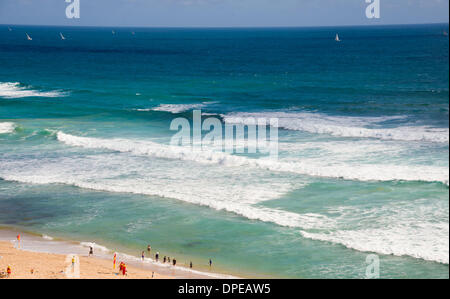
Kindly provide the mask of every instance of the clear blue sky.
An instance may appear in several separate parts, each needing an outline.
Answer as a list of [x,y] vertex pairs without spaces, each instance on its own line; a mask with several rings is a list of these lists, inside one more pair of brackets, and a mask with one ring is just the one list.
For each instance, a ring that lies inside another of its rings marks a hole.
[[390,24],[432,23],[448,23],[449,15],[449,0],[381,0],[381,18],[377,20],[366,19],[365,12],[366,5],[365,0],[80,0],[81,6],[81,19],[66,19],[65,12],[66,5],[65,0],[0,0],[0,24],[68,25],[81,26],[130,26],[173,27],[222,27],[295,26],[328,26],[351,25]]

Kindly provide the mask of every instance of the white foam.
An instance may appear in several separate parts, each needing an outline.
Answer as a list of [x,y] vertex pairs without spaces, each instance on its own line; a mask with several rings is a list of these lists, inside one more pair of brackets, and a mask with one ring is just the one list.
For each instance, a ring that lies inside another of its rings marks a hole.
[[319,113],[313,113],[301,112],[297,113],[291,112],[269,112],[265,113],[233,113],[225,115],[221,115],[226,123],[246,124],[246,118],[263,118],[267,119],[274,118],[278,118],[278,127],[290,130],[302,131],[315,134],[326,134],[338,137],[367,138],[373,138],[385,140],[414,141],[423,141],[445,143],[449,142],[449,128],[437,128],[425,126],[398,126],[394,128],[390,128],[380,127],[379,123],[405,118],[401,116],[395,117],[344,117],[330,116]]
[[344,213],[336,219],[338,229],[322,232],[300,232],[304,237],[343,245],[348,248],[365,252],[372,252],[387,255],[406,256],[445,264],[449,264],[449,239],[448,204],[437,200],[419,200],[404,202],[388,202],[381,207],[376,207],[368,209],[364,207],[343,208]]
[[330,242],[343,245],[350,249],[365,252],[372,252],[385,255],[406,256],[445,264],[449,264],[449,253],[448,230],[446,235],[437,236],[429,234],[426,230],[421,231],[409,230],[407,228],[387,229],[383,228],[381,229],[372,229],[353,231],[341,231],[333,233],[310,233],[303,231],[300,233],[306,238],[322,241]]
[[203,150],[159,144],[154,142],[125,139],[102,139],[76,136],[58,132],[57,136],[58,140],[68,145],[94,149],[101,149],[124,152],[161,158],[189,161],[205,164],[217,164],[229,167],[246,166],[280,172],[290,172],[303,175],[364,181],[413,181],[440,182],[448,185],[449,179],[448,167],[427,166],[376,164],[351,164],[337,163],[331,164],[311,159],[297,159],[288,161],[268,159],[256,159],[203,149]]
[[41,91],[26,87],[22,86],[21,84],[16,82],[12,82],[2,83],[0,81],[0,97],[9,98],[13,98],[36,97],[51,97],[49,98],[57,97],[61,97],[65,96],[65,93],[58,91]]
[[94,253],[96,249],[97,250],[100,251],[104,253],[108,253],[111,251],[108,248],[101,245],[97,244],[94,242],[80,242],[80,245],[87,248],[92,247],[94,249]]
[[[179,178],[175,178],[176,184],[169,181],[159,181],[153,178],[136,180],[122,178],[127,169],[122,169],[118,179],[94,177],[97,175],[104,176],[104,169],[98,168],[99,164],[92,161],[74,160],[72,164],[58,163],[52,166],[38,167],[32,163],[13,174],[5,175],[0,170],[0,175],[3,179],[36,184],[61,183],[100,191],[133,193],[173,198],[182,201],[236,214],[248,219],[272,223],[281,226],[300,229],[301,235],[306,238],[339,244],[358,251],[400,256],[406,255],[416,258],[448,264],[448,206],[431,206],[414,202],[403,208],[388,203],[385,207],[376,207],[371,210],[363,209],[354,209],[344,212],[330,211],[331,214],[341,214],[341,217],[330,217],[314,213],[299,214],[278,209],[254,206],[246,200],[246,196],[260,197],[261,193],[252,186],[247,186],[249,194],[240,195],[244,190],[241,185],[238,189],[229,182],[217,188],[214,183],[209,181],[209,185],[205,185],[205,181],[201,181],[196,185],[192,185],[191,178],[187,178],[186,185],[179,183]],[[92,242],[81,242],[82,246],[87,247],[91,246],[101,252],[112,252],[107,248]],[[79,173],[89,165],[97,165],[87,173]],[[136,164],[129,167],[140,173],[143,171]],[[111,172],[117,173],[116,169],[111,169],[111,163],[104,166]],[[427,209],[436,214],[423,213]],[[123,165],[123,160],[117,163]],[[196,177],[200,180],[201,174]]]
[[16,125],[14,123],[10,122],[2,122],[4,123],[0,123],[0,134],[8,134],[14,132]]
[[136,265],[153,265],[161,269],[174,271],[178,271],[190,273],[195,274],[206,277],[216,278],[223,279],[235,279],[239,277],[224,274],[209,272],[203,272],[198,270],[194,270],[186,267],[178,266],[174,266],[170,263],[166,263],[158,262],[151,258],[144,258],[144,259],[134,256],[122,253],[116,253],[119,261],[123,260],[134,263]]
[[[282,226],[295,228],[312,229],[325,228],[333,225],[333,221],[324,216],[316,214],[298,214],[276,209],[272,209],[260,207],[254,207],[243,198],[243,203],[238,202],[241,197],[235,192],[219,193],[213,188],[212,192],[206,191],[203,193],[197,188],[190,192],[186,192],[191,186],[178,186],[178,188],[171,186],[166,183],[165,185],[158,183],[151,185],[141,182],[137,183],[127,180],[118,181],[106,180],[94,182],[89,182],[89,179],[70,178],[69,174],[63,174],[46,176],[44,172],[37,175],[1,175],[2,179],[12,181],[36,184],[63,184],[75,186],[86,189],[111,192],[142,194],[176,199],[181,201],[211,208],[216,210],[229,212],[246,218],[250,220],[255,220],[272,223]],[[257,199],[258,199],[258,192],[249,192]],[[226,197],[231,193],[238,197]],[[215,198],[209,193],[215,193]],[[85,246],[89,246],[86,242]]]
[[[376,205],[372,210],[367,210],[364,205],[361,209],[330,210],[326,213],[296,213],[280,209],[261,206],[258,203],[279,198],[290,191],[299,189],[298,178],[288,174],[280,173],[275,176],[270,171],[262,170],[260,166],[252,167],[225,167],[221,164],[205,164],[177,159],[148,159],[145,147],[135,151],[129,148],[146,145],[146,141],[135,144],[135,140],[118,140],[121,145],[127,144],[126,153],[97,152],[68,157],[48,158],[37,157],[18,160],[4,157],[0,169],[0,177],[7,180],[36,184],[65,184],[93,190],[150,195],[173,199],[232,213],[249,219],[272,223],[277,225],[299,229],[304,237],[343,245],[356,250],[386,254],[404,255],[446,263],[444,256],[448,254],[448,202],[444,202],[439,206],[431,206],[427,211],[423,211],[428,203],[413,202],[408,206],[393,206],[389,200],[385,206]],[[72,142],[93,143],[98,148],[111,150],[110,145],[111,140],[78,137],[62,133],[57,134],[58,138],[66,138]],[[166,146],[149,144],[153,146],[152,153],[157,149],[166,158]],[[96,215],[87,215],[89,221]],[[445,247],[447,241],[447,253]]]
[[42,237],[43,239],[48,240],[50,241],[54,239],[53,237],[43,234]]
[[[200,109],[206,106],[206,103],[202,103],[200,104],[162,104],[157,107],[148,110],[158,111],[170,112],[174,114],[181,113],[187,111],[196,109]],[[146,110],[148,109],[138,109],[138,111],[148,111]]]

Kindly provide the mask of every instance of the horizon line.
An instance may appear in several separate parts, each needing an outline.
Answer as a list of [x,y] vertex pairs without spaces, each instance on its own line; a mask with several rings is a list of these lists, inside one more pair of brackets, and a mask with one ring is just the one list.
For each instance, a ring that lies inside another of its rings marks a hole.
[[48,25],[40,24],[10,24],[0,23],[0,26],[17,26],[44,27],[63,27],[86,28],[131,28],[154,29],[272,29],[281,28],[279,29],[287,28],[327,28],[350,27],[372,27],[395,26],[402,26],[425,25],[449,25],[449,22],[432,22],[430,23],[409,23],[387,24],[366,24],[334,25],[317,25],[295,26],[283,26],[279,25],[265,26],[128,26],[130,25],[122,26],[100,25],[56,25],[52,24]]

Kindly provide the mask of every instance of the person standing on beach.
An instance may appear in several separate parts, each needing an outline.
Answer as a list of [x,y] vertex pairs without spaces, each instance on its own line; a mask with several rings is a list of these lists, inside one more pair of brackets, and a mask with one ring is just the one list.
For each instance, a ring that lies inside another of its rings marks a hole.
[[157,263],[159,259],[159,252],[156,252],[155,259]]
[[148,245],[147,247],[147,251],[150,256],[151,250],[151,245]]
[[7,277],[9,278],[11,276],[12,272],[12,270],[10,266],[8,266],[7,269]]
[[175,258],[173,258],[173,266],[176,266],[176,262],[177,262]]
[[94,254],[93,249],[93,248],[91,245],[89,251],[89,256],[90,256]]
[[166,263],[167,259],[166,255],[165,257],[164,255],[163,262],[164,263]]
[[142,261],[146,260],[145,259],[145,253],[143,250],[141,256],[142,257]]
[[191,260],[190,262],[190,269],[194,268],[193,267],[193,264]]
[[20,246],[21,236],[19,233],[17,236],[18,246],[18,248],[22,247]]
[[212,261],[213,260],[209,259],[209,263],[210,269],[212,266]]
[[126,264],[124,262],[122,269],[122,273],[124,277],[127,273]]
[[75,270],[75,256],[73,256],[71,262],[72,260],[72,272],[76,271]]

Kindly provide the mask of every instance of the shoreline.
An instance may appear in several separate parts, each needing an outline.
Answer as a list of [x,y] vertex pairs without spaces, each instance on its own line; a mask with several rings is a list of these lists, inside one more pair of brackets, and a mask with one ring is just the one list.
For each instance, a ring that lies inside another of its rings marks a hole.
[[[109,261],[99,258],[74,255],[73,256],[60,254],[35,252],[16,248],[12,242],[4,241],[0,241],[0,279],[103,279],[171,279],[175,277],[161,275],[161,274],[140,269],[136,267],[127,265],[127,275],[122,275],[117,266],[114,270]],[[12,270],[11,275],[5,276],[8,266]],[[76,261],[76,265],[72,265],[72,257]]]
[[[23,268],[27,263],[34,264],[30,259],[45,260],[50,261],[53,269],[46,272],[48,277],[44,277],[36,275],[30,276],[28,272],[21,271],[21,276],[12,278],[65,278],[63,273],[61,274],[63,264],[61,264],[68,255],[75,255],[79,256],[81,270],[86,263],[88,266],[88,274],[81,273],[81,278],[89,278],[111,279],[123,277],[112,272],[112,264],[113,256],[115,252],[101,245],[94,243],[55,239],[49,236],[10,227],[0,226],[0,256],[13,256],[17,258],[22,266],[19,269]],[[123,260],[126,264],[130,274],[127,278],[151,279],[154,272],[154,278],[165,279],[238,279],[239,277],[218,273],[201,271],[177,265],[173,266],[168,263],[157,262],[151,258],[145,258],[143,262],[141,258],[122,253],[117,251],[117,266]],[[0,272],[5,271],[8,265],[2,265],[6,262],[4,258],[0,258]],[[20,233],[21,237],[21,248],[17,249],[17,243],[16,236]],[[94,247],[94,256],[88,257],[89,246]],[[95,270],[99,270],[102,275],[94,275]],[[45,273],[41,269],[39,273]],[[57,264],[60,268],[55,268]]]

